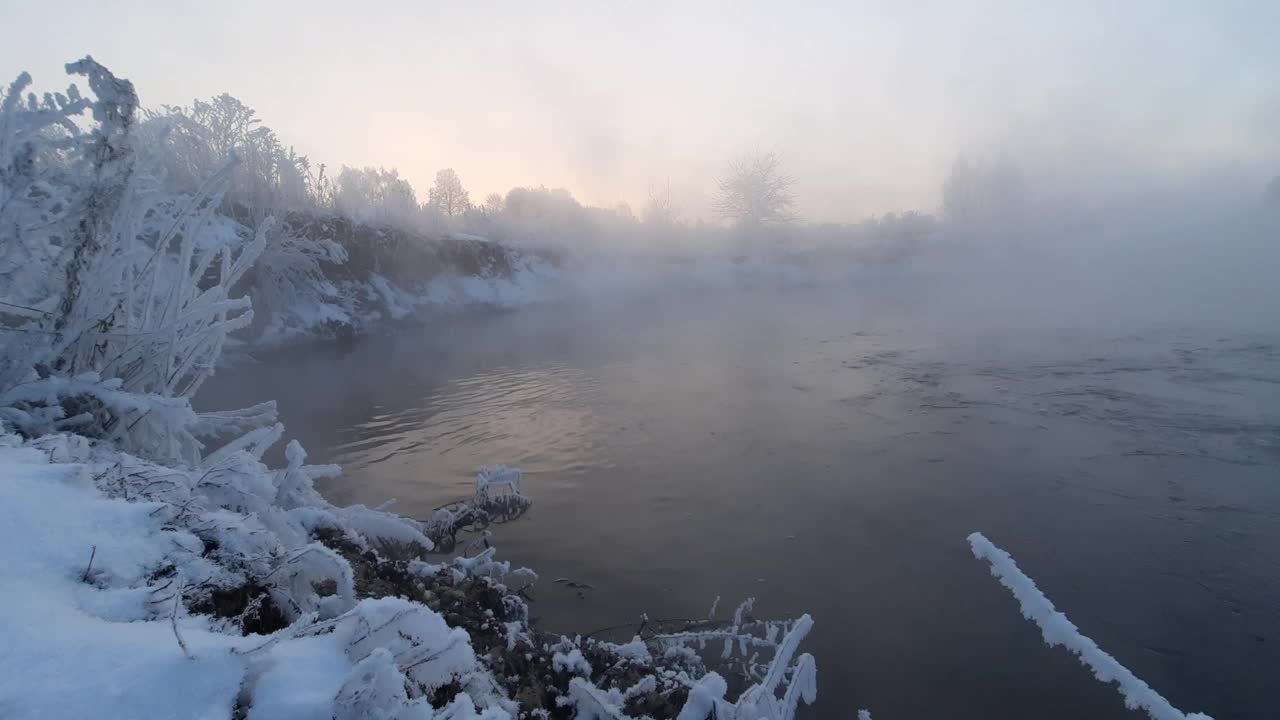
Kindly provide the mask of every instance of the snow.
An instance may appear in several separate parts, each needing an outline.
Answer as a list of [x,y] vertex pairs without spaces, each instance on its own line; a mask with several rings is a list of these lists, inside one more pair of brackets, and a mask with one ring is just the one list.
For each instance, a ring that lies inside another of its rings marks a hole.
[[253,688],[254,702],[248,720],[330,720],[333,710],[334,688],[341,687],[353,668],[333,635],[295,639],[291,642],[276,644],[260,662]]
[[624,644],[618,644],[606,643],[605,646],[616,656],[634,663],[643,664],[648,664],[652,663],[652,657],[646,644],[640,637],[636,636],[632,641]]
[[723,678],[715,672],[711,672],[701,678],[694,687],[690,689],[688,699],[678,716],[676,720],[704,720],[712,715],[718,706],[724,702],[724,697],[727,690],[727,684]]
[[[444,272],[415,287],[404,287],[379,273],[371,273],[363,280],[348,280],[337,283],[324,282],[319,290],[282,292],[271,295],[276,304],[267,308],[268,321],[250,343],[257,346],[274,346],[327,335],[335,327],[346,327],[357,333],[369,332],[382,322],[405,320],[422,314],[480,307],[511,309],[547,301],[555,297],[557,273],[550,263],[536,258],[519,258],[514,261],[511,275],[487,277]],[[281,273],[295,271],[280,269]]]
[[453,306],[486,306],[502,308],[515,308],[542,302],[555,297],[558,272],[549,262],[536,258],[529,257],[518,260],[510,276],[485,277],[470,275],[444,274],[432,279],[420,294],[411,301],[416,305],[441,308]]
[[627,717],[621,706],[620,700],[615,690],[612,695],[601,690],[589,681],[579,677],[575,677],[570,681],[569,688],[570,697],[575,707],[575,717],[579,720],[623,720]]
[[580,649],[575,647],[567,653],[557,651],[553,656],[553,669],[560,672],[590,676],[592,672],[592,668],[583,655]]
[[[228,637],[201,630],[196,620],[184,631],[196,658],[185,660],[167,621],[138,621],[146,595],[129,591],[161,557],[160,548],[171,539],[151,512],[154,505],[104,499],[93,490],[82,466],[48,464],[41,453],[29,448],[0,447],[0,588],[0,649],[0,715],[9,718],[157,717],[226,717],[245,669],[244,659],[225,652],[233,643]],[[92,553],[94,559],[89,584],[82,581]]]
[[412,312],[412,300],[397,288],[394,288],[391,282],[381,275],[374,273],[369,276],[369,284],[378,294],[392,319],[397,320],[403,319]]
[[[367,717],[367,708],[391,709],[384,716],[432,710],[420,700],[410,700],[404,693],[406,679],[429,691],[457,678],[469,679],[490,718],[505,717],[493,683],[478,664],[465,631],[449,627],[437,612],[399,598],[353,600],[346,561],[325,547],[306,543],[281,559],[269,576],[283,609],[292,611],[295,623],[269,637],[240,635],[204,616],[190,616],[175,594],[187,582],[225,580],[225,571],[199,556],[203,541],[174,522],[169,503],[106,497],[93,480],[103,474],[99,449],[61,435],[24,445],[15,435],[0,435],[0,586],[22,590],[0,594],[0,712],[6,719],[106,717],[228,718],[243,685],[251,718],[302,718]],[[238,526],[260,534],[232,511],[206,513],[205,520],[227,525],[226,540],[235,540]],[[338,577],[337,593],[322,597],[313,592],[317,581]],[[90,462],[49,463],[49,449]],[[176,564],[176,573],[166,582],[156,578],[157,570]],[[476,704],[456,704],[459,719],[469,717]],[[139,463],[116,452],[113,464]],[[230,541],[219,552],[234,552]]]
[[1043,638],[1050,647],[1061,645],[1078,657],[1081,663],[1092,670],[1099,681],[1116,683],[1128,709],[1143,709],[1155,720],[1210,720],[1209,716],[1198,713],[1187,714],[1171,705],[1167,700],[1082,633],[1039,589],[1031,579],[1020,570],[1011,555],[993,544],[980,533],[974,532],[967,538],[974,556],[989,562],[991,572],[1017,599],[1024,617],[1036,623],[1041,629]]
[[[742,691],[737,700],[731,703],[724,699],[727,686],[723,678],[714,673],[706,673],[691,687],[688,702],[680,714],[680,720],[701,720],[713,713],[715,718],[743,720],[794,720],[800,702],[811,705],[816,699],[816,661],[807,653],[795,656],[800,644],[813,627],[813,619],[806,614],[789,623],[757,622],[747,616],[755,601],[750,597],[737,608],[732,626],[727,630],[683,632],[657,636],[656,640],[666,648],[665,657],[674,659],[694,653],[687,645],[704,646],[711,642],[724,640],[722,659],[729,659],[736,647],[744,657],[749,649],[772,650],[772,656],[767,664],[755,664],[755,654],[747,661],[748,677],[760,679]],[[783,627],[786,631],[781,640],[774,639]],[[784,696],[777,697],[780,689]]]

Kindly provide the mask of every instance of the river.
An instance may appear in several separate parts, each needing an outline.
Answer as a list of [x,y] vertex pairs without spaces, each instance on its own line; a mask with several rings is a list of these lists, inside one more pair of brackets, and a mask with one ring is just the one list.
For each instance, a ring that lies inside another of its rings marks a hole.
[[[1107,330],[1025,324],[926,322],[912,306],[873,307],[833,293],[793,290],[720,292],[454,315],[346,345],[312,345],[276,352],[220,372],[200,397],[206,407],[230,407],[275,397],[286,426],[316,461],[341,463],[346,474],[320,488],[336,503],[397,501],[394,510],[425,519],[438,504],[466,496],[479,466],[498,462],[521,468],[534,506],[521,520],[492,528],[500,556],[539,571],[533,612],[547,629],[573,633],[650,617],[703,616],[718,595],[721,613],[754,596],[758,617],[813,614],[817,627],[804,646],[819,662],[819,702],[805,717],[846,718],[866,706],[878,717],[1136,718],[1063,649],[1049,649],[964,541],[976,529],[1007,550],[1079,628],[1181,708],[1224,718],[1274,718],[1272,692],[1280,657],[1280,335],[1111,324]],[[557,577],[592,586],[571,589]]]

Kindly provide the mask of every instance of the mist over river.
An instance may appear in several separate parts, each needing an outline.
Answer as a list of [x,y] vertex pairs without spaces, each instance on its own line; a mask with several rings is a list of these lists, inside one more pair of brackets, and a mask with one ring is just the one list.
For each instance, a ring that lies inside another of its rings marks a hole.
[[1280,665],[1280,333],[1151,322],[955,323],[961,309],[925,313],[898,301],[870,303],[830,291],[738,289],[451,315],[347,344],[314,344],[258,355],[219,372],[198,398],[205,408],[232,408],[275,397],[289,435],[302,441],[312,462],[339,462],[346,473],[320,487],[331,502],[377,505],[396,497],[395,511],[424,519],[440,504],[469,495],[476,469],[497,462],[520,468],[534,507],[518,521],[491,528],[500,556],[539,572],[533,611],[545,628],[573,634],[650,618],[702,617],[718,595],[721,613],[752,595],[761,618],[812,613],[817,627],[804,646],[818,658],[820,694],[808,717],[852,718],[848,697],[882,717],[1135,718],[1068,653],[1048,647],[964,541],[976,529],[1007,550],[1080,629],[1177,705],[1225,719],[1273,717],[1272,688]]

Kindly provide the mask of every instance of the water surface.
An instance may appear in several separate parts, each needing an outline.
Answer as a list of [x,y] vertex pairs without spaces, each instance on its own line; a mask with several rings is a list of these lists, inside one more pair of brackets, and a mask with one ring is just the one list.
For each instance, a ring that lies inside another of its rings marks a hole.
[[[640,618],[702,616],[718,595],[723,609],[754,595],[760,617],[812,613],[818,625],[805,647],[819,660],[819,703],[808,717],[850,718],[854,707],[870,707],[878,717],[1136,718],[1065,651],[1045,647],[1014,601],[968,552],[965,535],[978,529],[1009,552],[1082,630],[1182,708],[1225,718],[1274,718],[1270,695],[1280,659],[1280,337],[1152,324],[1096,330],[1046,326],[957,330],[954,318],[924,323],[915,308],[867,306],[853,298],[793,291],[695,294],[674,299],[462,315],[364,340],[352,347],[311,346],[278,353],[222,373],[204,391],[204,403],[223,407],[274,396],[290,434],[304,442],[313,461],[341,463],[347,474],[321,488],[333,502],[378,504],[396,497],[398,512],[425,518],[435,506],[467,495],[476,468],[498,462],[522,468],[535,505],[524,519],[493,529],[501,555],[540,572],[534,612],[548,629],[583,632]],[[560,576],[592,585],[582,592],[546,581]]]

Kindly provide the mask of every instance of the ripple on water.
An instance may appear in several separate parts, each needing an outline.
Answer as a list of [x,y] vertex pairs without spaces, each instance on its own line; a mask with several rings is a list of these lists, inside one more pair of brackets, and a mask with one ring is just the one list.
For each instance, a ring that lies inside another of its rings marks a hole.
[[531,368],[500,368],[445,382],[422,395],[405,397],[403,407],[375,414],[345,430],[347,438],[336,447],[336,461],[353,470],[371,467],[392,460],[403,461],[406,455],[435,458],[480,453],[490,460],[520,465],[533,472],[567,471],[581,473],[589,463],[583,461],[583,449],[599,448],[598,425],[594,420],[598,378],[563,364]]

